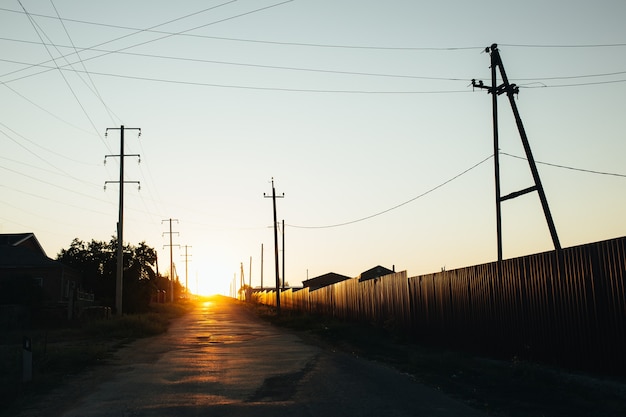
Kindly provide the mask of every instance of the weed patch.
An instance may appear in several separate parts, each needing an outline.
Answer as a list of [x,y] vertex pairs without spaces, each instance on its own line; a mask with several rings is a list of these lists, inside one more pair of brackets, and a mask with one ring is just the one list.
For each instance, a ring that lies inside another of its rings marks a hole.
[[[166,331],[172,319],[183,315],[194,306],[191,302],[180,301],[181,303],[153,305],[148,313],[126,315],[121,317],[115,316],[109,319],[80,322],[67,322],[62,325],[58,323],[53,327],[10,332],[4,333],[0,339],[0,404],[6,405],[6,411],[0,409],[0,416],[9,416],[21,404],[27,404],[31,399],[56,387],[65,379],[90,367],[105,363],[116,349],[136,339],[157,335]],[[22,336],[28,336],[32,343],[33,379],[28,383],[22,383]]]
[[361,323],[348,322],[326,317],[288,311],[283,311],[279,317],[271,307],[258,305],[249,306],[259,317],[276,325],[297,331],[306,339],[313,339],[323,347],[339,350],[385,363],[413,376],[417,380],[490,415],[517,417],[537,416],[600,417],[623,416],[626,409],[626,380],[599,375],[582,374],[512,358],[508,361],[474,356],[470,353],[409,342],[406,335],[395,333],[390,326],[384,327]]

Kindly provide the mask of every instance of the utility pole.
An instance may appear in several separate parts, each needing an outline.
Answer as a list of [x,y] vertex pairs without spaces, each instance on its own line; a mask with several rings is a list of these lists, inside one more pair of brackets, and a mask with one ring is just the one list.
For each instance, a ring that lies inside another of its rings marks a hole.
[[243,300],[244,295],[242,294],[245,294],[244,287],[245,283],[244,272],[243,262],[240,262],[240,287],[239,291],[241,295],[241,299]]
[[[476,88],[485,89],[492,95],[493,119],[494,153],[496,196],[496,211],[498,254],[498,261],[502,262],[502,237],[501,214],[501,202],[518,197],[534,191],[538,193],[555,250],[560,253],[561,246],[547,200],[530,146],[514,97],[519,91],[519,87],[509,83],[497,45],[495,43],[484,50],[491,55],[491,72],[492,80],[491,87],[487,86],[481,81],[472,80],[472,86]],[[513,192],[505,196],[500,196],[499,151],[497,96],[504,93],[508,97],[520,136],[535,185],[519,191]],[[503,83],[498,86],[496,81],[498,67]]]
[[174,274],[173,253],[173,246],[181,246],[179,245],[172,245],[172,238],[173,234],[180,234],[177,232],[172,232],[172,222],[174,221],[178,223],[178,220],[170,218],[171,219],[162,220],[162,222],[169,222],[169,232],[164,232],[163,235],[169,234],[169,245],[164,245],[164,247],[169,246],[170,250],[170,302],[174,302]]
[[285,269],[285,227],[284,218],[282,221],[282,286],[283,292],[285,289],[285,274],[286,276]]
[[261,271],[260,275],[261,279],[261,288],[262,292],[264,290],[263,281],[263,266],[264,268],[263,261],[264,263],[263,256],[263,244],[261,244]]
[[[249,274],[249,286],[250,294],[252,294],[252,284],[251,280],[252,274],[252,256],[250,256]],[[251,301],[250,299],[249,301]]]
[[189,291],[188,288],[188,258],[192,256],[193,255],[188,255],[188,251],[187,253],[188,248],[191,248],[191,246],[186,245],[182,246],[185,248],[185,253],[183,256],[185,260],[185,291],[187,295]]
[[[273,211],[274,231],[275,253],[275,264],[276,294],[277,314],[280,314],[280,288],[279,267],[278,244],[277,225],[276,198],[284,198],[284,193],[280,196],[276,196],[273,176],[271,180],[272,185],[272,189]],[[268,198],[270,197],[264,194],[264,198]]]
[[[120,161],[120,170],[119,181],[105,181],[104,189],[108,183],[119,183],[119,215],[117,225],[117,259],[116,282],[116,314],[122,315],[123,285],[123,218],[124,196],[124,183],[135,183],[139,185],[139,181],[124,181],[124,161],[125,157],[130,156],[140,158],[140,154],[134,154],[124,155],[124,134],[125,128],[123,124],[119,128],[107,128],[105,132],[105,137],[108,136],[108,130],[120,130],[120,151],[119,155],[105,155],[105,164],[108,157],[119,157]],[[126,128],[126,130],[139,130],[139,137],[141,133],[141,128]]]

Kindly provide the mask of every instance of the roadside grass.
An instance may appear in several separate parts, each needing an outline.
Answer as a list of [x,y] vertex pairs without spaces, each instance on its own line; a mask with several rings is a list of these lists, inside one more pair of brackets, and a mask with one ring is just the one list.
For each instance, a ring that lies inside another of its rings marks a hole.
[[[90,367],[106,363],[116,350],[136,339],[153,336],[167,331],[170,321],[186,313],[193,305],[187,301],[181,301],[174,304],[165,304],[151,305],[149,313],[115,316],[109,319],[59,323],[53,327],[42,328],[5,332],[0,335],[0,408],[0,416],[9,416],[22,405],[60,385],[62,381]],[[31,338],[32,348],[32,380],[27,383],[22,383],[22,361],[23,354],[22,341],[25,336]]]
[[273,308],[257,304],[247,305],[257,316],[273,324],[296,331],[306,340],[312,341],[328,349],[342,351],[386,364],[412,376],[415,380],[442,392],[490,415],[516,417],[555,417],[559,416],[578,417],[622,417],[626,415],[626,378],[587,374],[512,358],[505,360],[480,357],[473,354],[415,342],[394,330],[392,326],[377,326],[372,324],[347,322],[331,318],[283,310],[279,317]]

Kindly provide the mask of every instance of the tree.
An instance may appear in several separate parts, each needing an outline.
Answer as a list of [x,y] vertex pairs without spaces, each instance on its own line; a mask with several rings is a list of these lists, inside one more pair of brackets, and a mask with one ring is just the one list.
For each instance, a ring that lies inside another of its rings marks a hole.
[[[83,276],[83,288],[88,291],[92,291],[96,299],[106,305],[113,306],[115,302],[116,268],[116,253],[117,241],[114,236],[109,242],[94,241],[87,243],[77,238],[73,240],[68,249],[62,249],[57,256],[57,260],[80,271]],[[157,290],[158,278],[153,268],[156,264],[157,255],[154,249],[141,242],[138,246],[124,245],[124,260],[123,264],[124,272],[124,294],[123,299],[124,311],[129,313],[145,311],[149,304],[152,294]]]

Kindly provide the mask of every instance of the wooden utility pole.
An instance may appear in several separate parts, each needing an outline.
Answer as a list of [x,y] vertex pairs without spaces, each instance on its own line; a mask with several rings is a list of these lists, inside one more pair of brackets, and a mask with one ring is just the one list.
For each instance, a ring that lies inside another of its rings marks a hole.
[[[277,314],[280,314],[280,294],[281,286],[280,288],[279,265],[279,256],[277,226],[278,226],[277,219],[276,202],[276,198],[284,198],[284,193],[280,196],[276,196],[273,176],[271,181],[272,185],[272,189],[273,211],[274,231],[275,253],[275,275],[276,300]],[[265,199],[270,197],[264,194]]]
[[241,262],[240,265],[240,287],[239,292],[241,295],[240,294],[240,298],[242,301],[245,293],[244,285],[245,287],[245,282],[244,271],[243,262]]
[[123,230],[123,218],[124,196],[124,183],[133,183],[140,184],[139,181],[124,181],[124,163],[125,157],[131,156],[140,157],[140,154],[124,154],[124,130],[139,130],[139,137],[141,134],[141,128],[125,128],[123,124],[118,128],[107,128],[104,136],[108,136],[108,130],[120,130],[120,151],[119,155],[105,155],[105,164],[108,157],[119,157],[120,161],[120,170],[119,181],[105,181],[105,190],[108,183],[119,183],[119,213],[117,225],[117,258],[116,281],[116,314],[121,315],[123,306]]
[[[498,261],[502,262],[502,238],[501,215],[501,202],[518,197],[534,191],[538,193],[555,250],[559,252],[561,248],[558,236],[536,165],[514,96],[519,93],[519,87],[514,84],[510,84],[504,68],[497,44],[493,44],[484,51],[491,54],[491,72],[492,80],[491,87],[484,85],[482,81],[472,80],[472,86],[476,88],[485,89],[492,95],[493,117],[494,156],[496,194],[496,211],[498,254]],[[534,186],[502,196],[500,194],[499,151],[497,97],[505,92],[508,97],[524,149],[534,182]],[[497,86],[497,71],[498,67],[503,83]]]
[[263,256],[263,244],[261,244],[261,271],[260,275],[261,281],[261,288],[262,292],[264,290],[263,281],[263,268],[264,266],[263,261],[264,263]]

